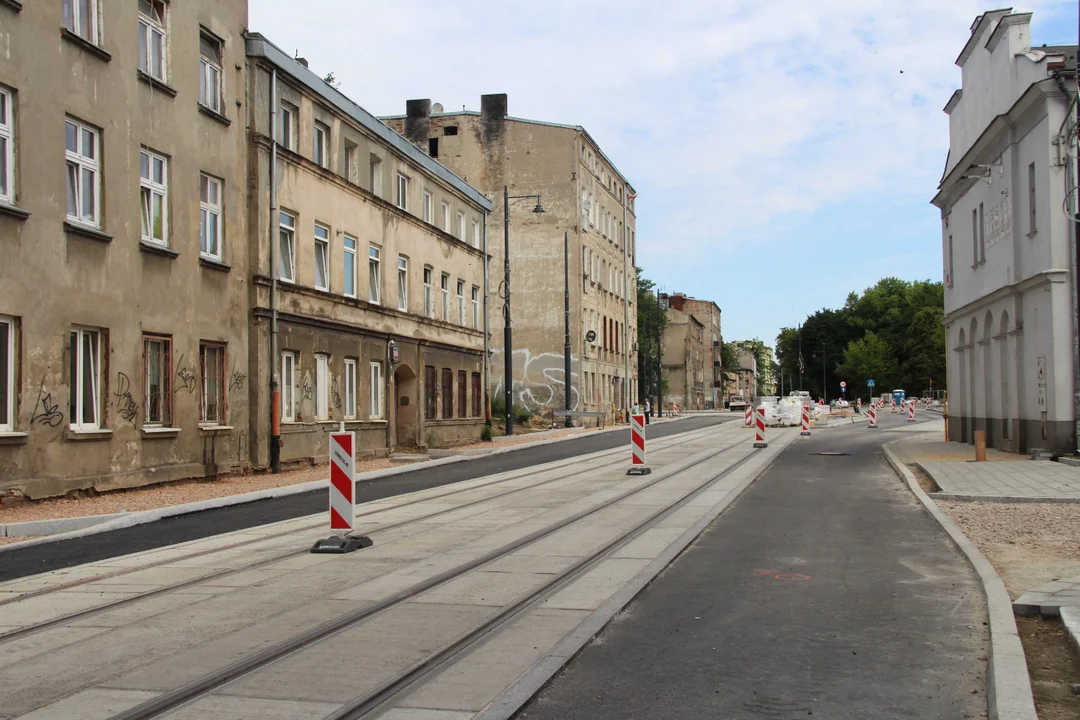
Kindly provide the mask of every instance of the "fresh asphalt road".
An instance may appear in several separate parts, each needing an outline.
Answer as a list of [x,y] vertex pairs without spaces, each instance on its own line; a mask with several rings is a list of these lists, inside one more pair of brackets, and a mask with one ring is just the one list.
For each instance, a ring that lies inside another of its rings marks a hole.
[[[318,490],[288,497],[274,498],[176,516],[149,523],[79,538],[0,552],[0,582],[8,580],[210,536],[327,511],[326,491]],[[433,467],[421,465],[407,472],[357,484],[356,503],[360,503],[519,469],[628,445],[628,433],[612,432],[579,438]],[[737,419],[734,414],[689,417],[649,426],[646,437],[659,438],[700,429],[718,423]]]
[[[796,441],[670,566],[517,715],[523,720],[733,719],[752,718],[979,718],[985,714],[986,616],[980,586],[964,558],[883,459],[881,444],[904,436],[887,431],[904,421],[885,413],[879,432],[863,424],[821,430]],[[820,457],[816,452],[842,452],[850,455]]]

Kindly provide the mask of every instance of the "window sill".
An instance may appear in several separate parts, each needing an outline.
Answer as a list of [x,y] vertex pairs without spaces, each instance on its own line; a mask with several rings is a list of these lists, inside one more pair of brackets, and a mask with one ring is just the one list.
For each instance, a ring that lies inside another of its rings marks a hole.
[[179,257],[180,253],[170,248],[149,243],[144,241],[140,241],[140,251],[150,254],[160,255],[172,259]]
[[5,445],[26,444],[29,434],[26,432],[18,432],[4,431],[0,433],[0,445]]
[[198,107],[199,108],[199,112],[211,118],[227,127],[231,125],[231,120],[224,115],[200,103]]
[[231,271],[231,266],[220,261],[204,256],[200,256],[199,261],[202,266],[226,273]]
[[16,12],[20,12],[22,9],[22,4],[17,0],[0,0],[0,5],[4,5],[12,9]]
[[[29,218],[31,214],[27,211],[0,200],[0,214],[11,216],[19,220],[25,220]],[[0,0],[1,4],[4,0]]]
[[176,438],[182,430],[180,428],[152,426],[150,427],[142,427],[141,432],[143,438]]
[[173,88],[163,81],[155,78],[142,70],[137,70],[139,80],[162,92],[171,97],[177,97],[177,90]]
[[60,34],[63,39],[78,46],[106,62],[110,62],[112,55],[103,48],[91,42],[69,30],[61,26]]
[[73,441],[87,441],[108,440],[112,438],[113,432],[111,429],[74,429],[70,428],[65,431],[64,436],[66,440]]
[[233,426],[210,424],[200,424],[199,429],[200,433],[211,435],[226,434],[230,433],[233,429]]
[[113,236],[91,227],[68,221],[64,221],[64,231],[69,234],[77,235],[98,241],[107,243],[113,241]]

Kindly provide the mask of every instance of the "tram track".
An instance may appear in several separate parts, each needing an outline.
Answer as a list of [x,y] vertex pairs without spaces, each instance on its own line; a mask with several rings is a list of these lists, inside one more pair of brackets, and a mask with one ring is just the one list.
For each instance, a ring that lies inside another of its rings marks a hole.
[[[217,570],[203,575],[16,629],[0,635],[0,645],[35,633],[127,606],[156,597],[264,567],[308,553],[308,547],[303,547],[239,566]],[[111,572],[25,593],[15,598],[5,598],[0,605],[36,598],[106,579],[110,579],[242,547],[250,546],[312,531],[325,525],[324,520],[279,534],[256,538]],[[625,452],[619,448],[594,454],[587,460],[575,459],[562,461],[547,467],[540,466],[518,471],[499,479],[357,514],[357,519],[511,482],[527,476],[557,472],[571,466],[578,466],[582,472],[602,466],[610,456]],[[542,481],[415,517],[373,528],[368,534],[381,533],[503,498],[513,494],[537,489],[567,479],[564,473]],[[658,441],[654,451],[670,450],[714,433],[717,428],[706,428],[671,437],[675,442]]]
[[[595,505],[591,506],[397,592],[243,658],[114,716],[112,720],[139,720],[156,717],[204,697],[241,678],[251,675],[284,658],[303,651],[321,641],[357,626],[370,618],[502,558],[643,492],[673,479],[747,443],[749,439],[743,438],[664,472],[656,477]],[[492,618],[369,692],[349,701],[332,718],[358,718],[384,704],[422,677],[490,632],[576,578],[617,548],[689,502],[714,484],[757,456],[753,449],[659,510],[650,515],[523,597],[506,606]]]

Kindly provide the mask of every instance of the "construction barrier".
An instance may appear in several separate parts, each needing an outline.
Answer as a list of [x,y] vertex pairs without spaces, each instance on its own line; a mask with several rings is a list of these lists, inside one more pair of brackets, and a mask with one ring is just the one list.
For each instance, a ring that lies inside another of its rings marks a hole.
[[808,407],[804,405],[802,408],[802,413],[801,420],[802,430],[800,434],[803,436],[810,436],[809,424],[810,420]]
[[751,427],[753,423],[752,418],[753,409],[749,403],[745,407],[745,427]]
[[878,429],[877,420],[877,409],[876,404],[872,404],[869,408],[869,418],[868,428]]
[[756,436],[754,446],[756,448],[766,448],[767,444],[765,436],[765,412],[763,407],[759,406],[756,413]]
[[355,464],[354,459],[355,437],[354,432],[341,432],[330,433],[329,455],[330,459],[329,500],[329,515],[330,529],[333,534],[330,538],[317,541],[310,551],[314,553],[348,553],[360,548],[372,546],[372,542],[369,538],[348,536],[354,530],[355,512]]
[[856,408],[858,412],[861,412],[862,405],[861,400],[861,398],[857,398],[856,403]]
[[913,399],[908,402],[908,415],[907,422],[916,422],[915,411],[915,407],[916,401]]
[[630,415],[631,423],[631,466],[627,472],[628,475],[635,474],[650,474],[651,470],[646,465],[645,432],[644,428],[645,418],[643,414]]

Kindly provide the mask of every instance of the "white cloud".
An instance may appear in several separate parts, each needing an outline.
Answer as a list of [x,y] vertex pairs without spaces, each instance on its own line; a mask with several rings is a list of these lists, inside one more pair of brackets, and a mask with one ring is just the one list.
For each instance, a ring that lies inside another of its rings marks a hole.
[[[669,250],[675,243],[702,275],[722,270],[724,254],[749,241],[766,246],[801,232],[796,217],[847,203],[922,203],[932,197],[948,148],[948,125],[941,109],[960,79],[954,63],[976,14],[997,3],[971,0],[806,0],[620,1],[553,0],[542,4],[417,0],[389,3],[317,0],[303,23],[297,23],[292,0],[251,0],[252,27],[289,51],[297,48],[317,73],[335,72],[345,93],[376,114],[403,113],[406,98],[428,97],[450,108],[478,108],[480,93],[507,92],[512,115],[584,125],[639,191],[640,262],[649,267],[674,263]],[[1039,0],[1026,6],[1037,13],[1066,6],[1066,0]]]

